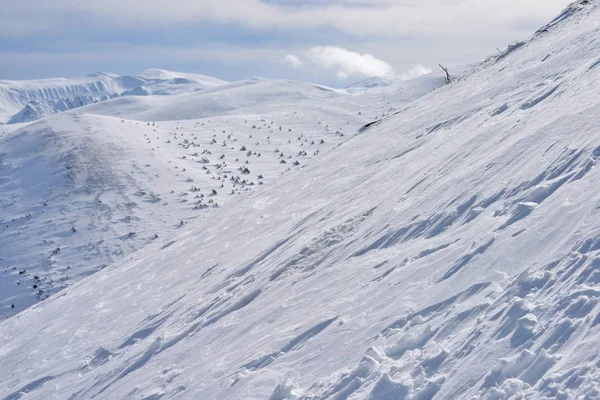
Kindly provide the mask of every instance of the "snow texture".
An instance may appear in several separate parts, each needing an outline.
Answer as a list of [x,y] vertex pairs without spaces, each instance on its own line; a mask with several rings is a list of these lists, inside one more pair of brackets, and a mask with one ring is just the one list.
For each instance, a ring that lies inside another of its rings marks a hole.
[[[5,399],[346,399],[350,400],[447,399],[600,399],[600,195],[598,189],[600,91],[600,2],[584,0],[574,4],[531,39],[485,61],[470,74],[405,105],[339,141],[301,168],[293,168],[256,190],[231,198],[227,203],[72,286],[0,323],[0,396]],[[35,137],[52,136],[87,124],[97,126],[103,140],[121,124],[131,134],[114,134],[136,143],[135,135],[155,135],[154,127],[133,121],[133,117],[159,121],[161,151],[178,153],[165,144],[178,122],[166,122],[169,112],[181,111],[185,135],[204,133],[203,106],[209,104],[199,92],[194,106],[164,101],[129,103],[130,121],[91,113],[126,106],[121,98],[79,109],[87,114],[68,112],[4,134],[3,142],[19,137],[3,158],[3,175],[23,176],[10,167],[35,152],[34,144],[24,144],[27,132],[39,132]],[[372,115],[378,94],[337,98],[344,93],[327,91],[319,98],[312,86],[288,101],[293,83],[279,83],[281,96],[265,81],[236,86],[243,94],[262,90],[264,113],[288,113],[285,128],[296,118],[306,121],[297,136],[328,115],[331,130],[348,121],[354,129],[360,125],[356,109],[343,117],[337,112],[353,105]],[[215,97],[252,111],[254,117],[219,111],[217,134],[224,125],[236,124],[235,133],[252,124],[269,129],[271,119],[256,117],[257,106],[217,89]],[[117,161],[93,165],[115,165],[111,176],[124,172]],[[101,145],[111,158],[120,153]],[[160,165],[155,171],[170,178]],[[275,172],[270,161],[264,170]]]
[[317,85],[291,81],[255,80],[226,84],[184,95],[133,97],[120,97],[46,118],[30,124],[6,125],[5,132],[0,131],[0,166],[2,173],[0,186],[0,318],[10,316],[176,230],[242,194],[272,182],[288,171],[304,168],[312,159],[342,143],[373,118],[384,118],[411,100],[433,90],[428,83],[427,90],[417,82],[400,83],[386,92],[356,96]]

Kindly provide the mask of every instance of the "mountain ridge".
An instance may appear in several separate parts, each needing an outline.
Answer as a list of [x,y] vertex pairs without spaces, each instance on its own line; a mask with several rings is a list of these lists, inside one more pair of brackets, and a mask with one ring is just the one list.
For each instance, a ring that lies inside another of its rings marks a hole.
[[[58,78],[22,81],[0,80],[0,105],[4,111],[0,116],[8,124],[24,123],[39,119],[44,116],[123,95],[146,95],[154,93],[161,94],[171,94],[183,91],[192,91],[220,85],[228,82],[202,75],[154,69],[145,71],[137,75],[127,75],[121,76],[114,74],[101,72],[92,74],[85,78]],[[85,103],[80,99],[86,99]]]

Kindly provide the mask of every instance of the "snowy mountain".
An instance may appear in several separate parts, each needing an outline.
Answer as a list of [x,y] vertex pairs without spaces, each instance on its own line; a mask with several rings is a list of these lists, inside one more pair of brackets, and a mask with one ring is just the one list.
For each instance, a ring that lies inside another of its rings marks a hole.
[[395,110],[301,168],[292,170],[255,192],[241,196],[188,225],[19,314],[0,324],[0,385],[4,399],[330,399],[600,399],[600,196],[595,185],[598,180],[600,91],[600,2],[581,0],[529,40],[488,59],[469,75]]
[[159,94],[165,95],[189,92],[227,83],[214,78],[201,75],[166,71],[152,69],[137,75],[119,76],[115,74],[101,73],[92,74],[85,78],[71,79],[52,79],[21,81],[12,81],[0,80],[0,123],[4,122],[11,124],[28,122],[36,120],[45,116],[105,100],[118,96]]
[[134,119],[155,121],[178,120],[187,120],[238,114],[242,112],[252,115],[281,110],[288,112],[295,107],[306,107],[313,108],[321,102],[325,102],[324,108],[330,103],[333,107],[347,108],[346,114],[355,113],[356,108],[356,100],[351,96],[336,90],[318,85],[294,81],[280,80],[263,80],[252,79],[218,86],[198,92],[183,94],[179,96],[166,98],[157,97],[147,98],[121,98],[115,101],[106,102],[87,108],[83,112],[120,116]]
[[[0,286],[0,318],[10,316],[176,230],[196,218],[205,218],[208,213],[241,195],[270,183],[284,173],[305,167],[316,157],[338,146],[378,115],[402,106],[413,98],[374,98],[358,96],[313,84],[290,81],[254,79],[178,95],[122,96],[49,117],[27,125],[7,125],[5,134],[0,130]],[[414,90],[414,96],[425,94]]]

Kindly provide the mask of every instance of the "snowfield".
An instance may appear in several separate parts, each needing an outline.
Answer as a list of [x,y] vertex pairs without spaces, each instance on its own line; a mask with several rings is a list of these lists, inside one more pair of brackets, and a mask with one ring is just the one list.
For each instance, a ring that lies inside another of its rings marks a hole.
[[[160,235],[149,245],[0,324],[0,396],[4,399],[323,399],[384,400],[411,399],[600,399],[600,194],[597,189],[600,153],[600,2],[584,0],[574,4],[532,38],[488,59],[467,76],[389,112],[372,91],[369,111],[361,97],[313,100],[315,117],[309,118],[307,100],[298,100],[298,110],[285,108],[287,127],[295,117],[315,123],[329,116],[332,131],[344,120],[359,126],[358,109],[343,117],[333,112],[353,102],[367,114],[386,115],[340,141],[299,168],[292,168],[258,189],[233,198],[170,235]],[[25,142],[27,133],[63,131],[88,124],[103,133],[102,140],[128,136],[119,146],[133,146],[150,159],[153,151],[141,146],[135,135],[159,136],[161,156],[154,159],[146,176],[133,179],[151,190],[169,185],[148,180],[153,173],[171,179],[164,166],[181,146],[167,146],[163,139],[174,136],[179,118],[187,136],[214,128],[203,128],[200,92],[177,106],[132,107],[131,118],[68,112],[4,134],[3,142],[15,140],[5,165],[35,153]],[[268,130],[271,119],[223,113],[214,134],[227,124],[254,124]],[[114,162],[114,174],[140,175],[127,156]],[[169,122],[157,122],[175,110],[182,112]],[[186,110],[184,103],[195,100],[197,105]],[[278,113],[276,97],[269,112]],[[107,159],[121,151],[105,150]],[[152,115],[158,127],[146,125]],[[110,103],[90,105],[90,111]]]
[[[257,79],[218,86],[187,94],[136,96],[123,96],[47,117],[29,124],[13,124],[0,127],[0,275],[0,318],[8,317],[180,228],[195,218],[201,217],[238,196],[273,181],[286,172],[304,167],[314,158],[344,142],[367,123],[389,113],[444,84],[439,75],[432,75],[421,81],[400,82],[382,92],[351,95],[345,92],[302,82]],[[160,77],[169,78],[174,74],[161,71]]]

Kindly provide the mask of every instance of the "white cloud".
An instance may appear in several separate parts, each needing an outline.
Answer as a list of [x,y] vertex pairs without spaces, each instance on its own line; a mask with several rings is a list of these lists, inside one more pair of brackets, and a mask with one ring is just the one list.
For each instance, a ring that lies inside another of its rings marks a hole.
[[297,69],[303,68],[304,62],[294,55],[290,54],[289,54],[285,56],[285,62],[289,64],[292,68]]
[[404,80],[408,80],[431,73],[432,69],[419,64],[413,66],[405,72],[397,75],[390,64],[377,58],[370,54],[363,54],[345,49],[340,47],[330,46],[318,46],[305,51],[306,62],[291,54],[285,55],[285,60],[293,69],[299,69],[309,64],[309,70],[322,69],[333,71],[339,80],[346,80],[352,78],[377,77]]
[[339,79],[347,79],[351,77],[369,77],[373,76],[382,77],[389,77],[393,75],[394,71],[393,67],[384,61],[380,60],[369,54],[362,54],[344,49],[339,47],[327,46],[312,47],[306,54],[310,61],[319,67],[335,71]]

